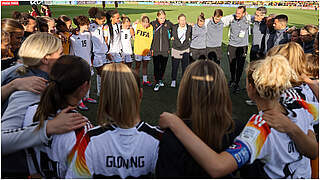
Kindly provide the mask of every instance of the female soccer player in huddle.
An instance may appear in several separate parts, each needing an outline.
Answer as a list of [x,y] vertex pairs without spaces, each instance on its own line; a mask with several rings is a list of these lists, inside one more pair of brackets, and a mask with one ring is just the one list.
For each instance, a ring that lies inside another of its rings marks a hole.
[[121,32],[120,16],[117,10],[111,10],[106,13],[111,17],[108,18],[111,18],[107,20],[107,24],[108,25],[104,26],[104,34],[105,40],[107,43],[109,47],[109,54],[110,54],[112,58],[112,62],[116,62],[117,63],[122,62],[121,51],[122,53],[122,48],[120,30]]
[[[83,59],[89,64],[90,68],[92,67],[91,58],[91,47],[92,49],[91,40],[91,33],[88,31],[89,27],[89,22],[90,24],[88,17],[84,16],[78,16],[73,19],[74,23],[77,27],[77,31],[70,38],[71,44],[70,49],[70,53],[71,55],[75,55],[80,57]],[[84,110],[88,110],[88,109],[83,102],[98,103],[93,99],[89,97],[90,91],[89,89],[85,97],[78,106],[79,109]],[[91,75],[93,75],[93,71],[91,68]]]
[[[48,119],[50,120],[58,114],[61,110],[70,106],[75,108],[80,100],[85,96],[90,87],[90,81],[91,73],[89,64],[81,58],[76,56],[66,55],[59,58],[55,64],[54,64],[50,73],[50,81],[47,87],[41,97],[39,104],[29,107],[26,114],[24,122],[24,126],[30,125],[34,122],[39,122],[37,130],[39,130],[44,125],[44,121]],[[64,178],[68,167],[68,160],[72,159],[75,152],[74,150],[81,139],[82,135],[92,126],[89,122],[87,125],[74,131],[65,134],[52,136],[52,140],[50,145],[44,145],[36,146],[27,150],[30,155],[28,159],[29,168],[32,174],[39,173],[44,178]],[[70,108],[70,113],[74,111]]]
[[[186,124],[208,145],[213,149],[220,152],[232,144],[235,135],[230,134],[233,129],[234,131],[234,122],[231,117],[232,107],[227,84],[225,76],[222,69],[218,65],[211,61],[203,60],[199,60],[189,65],[184,74],[180,84],[177,100],[177,115],[183,119],[185,124]],[[210,177],[193,159],[171,131],[166,131],[161,139],[156,175],[160,178],[208,178]]]
[[132,59],[132,53],[133,55],[131,41],[134,37],[134,31],[132,27],[131,28],[131,23],[130,18],[124,15],[122,15],[121,19],[122,21],[121,32],[121,36],[122,54],[122,58],[123,62],[129,66],[131,68],[133,60]]
[[90,130],[85,136],[79,146],[78,153],[74,158],[65,178],[135,178],[142,177],[147,178],[154,171],[158,155],[159,138],[162,132],[157,129],[141,121],[140,114],[140,105],[142,97],[142,88],[140,88],[140,80],[132,71],[129,67],[121,63],[113,63],[105,66],[103,70],[103,80],[105,85],[101,90],[101,96],[99,101],[98,120],[99,126]]
[[106,22],[106,14],[101,10],[95,7],[93,7],[89,9],[88,13],[90,18],[93,18],[93,21],[90,23],[89,30],[91,33],[92,38],[91,40],[93,48],[93,67],[95,67],[97,71],[97,96],[101,95],[100,94],[101,84],[101,73],[103,65],[109,63],[109,61],[107,57],[108,48],[104,38],[104,31],[103,31],[105,20]]

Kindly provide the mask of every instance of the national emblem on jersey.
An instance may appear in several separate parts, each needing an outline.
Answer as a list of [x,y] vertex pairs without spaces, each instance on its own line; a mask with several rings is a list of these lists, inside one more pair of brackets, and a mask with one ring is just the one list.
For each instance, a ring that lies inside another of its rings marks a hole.
[[281,95],[280,102],[292,115],[294,117],[296,117],[295,109],[302,109],[302,108],[309,112],[313,117],[313,121],[312,124],[314,124],[318,123],[319,119],[319,109],[317,100],[314,99],[314,97],[313,93],[310,88],[306,85],[303,85],[296,87],[283,91],[285,92]]

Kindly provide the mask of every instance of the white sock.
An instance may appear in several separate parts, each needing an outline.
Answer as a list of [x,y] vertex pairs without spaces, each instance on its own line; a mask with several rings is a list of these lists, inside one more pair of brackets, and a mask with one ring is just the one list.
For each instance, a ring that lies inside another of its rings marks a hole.
[[98,74],[97,76],[97,96],[100,96],[101,80],[101,78]]
[[145,81],[146,83],[147,79],[147,75],[143,75],[143,81]]
[[90,90],[91,89],[89,89],[85,97],[85,98],[89,98]]

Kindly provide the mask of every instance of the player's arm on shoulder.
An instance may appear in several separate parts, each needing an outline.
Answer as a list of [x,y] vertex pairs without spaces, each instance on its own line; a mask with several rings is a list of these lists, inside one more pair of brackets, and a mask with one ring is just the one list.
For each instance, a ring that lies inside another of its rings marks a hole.
[[234,14],[230,14],[230,15],[225,16],[221,18],[221,20],[224,24],[224,28],[225,27],[229,26],[232,21],[234,18]]
[[159,125],[163,128],[170,128],[176,136],[192,156],[206,171],[211,177],[215,178],[224,176],[232,172],[238,168],[237,162],[231,154],[227,152],[217,153],[214,151],[189,129],[181,119],[175,115],[168,113],[163,113],[160,117]]

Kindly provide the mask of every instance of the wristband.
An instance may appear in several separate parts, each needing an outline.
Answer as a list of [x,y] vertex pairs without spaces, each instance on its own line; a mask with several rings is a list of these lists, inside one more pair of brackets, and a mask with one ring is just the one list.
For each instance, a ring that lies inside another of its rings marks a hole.
[[251,154],[249,148],[242,141],[238,140],[237,140],[225,151],[231,154],[233,156],[237,163],[239,169],[241,167],[249,161],[250,159]]

